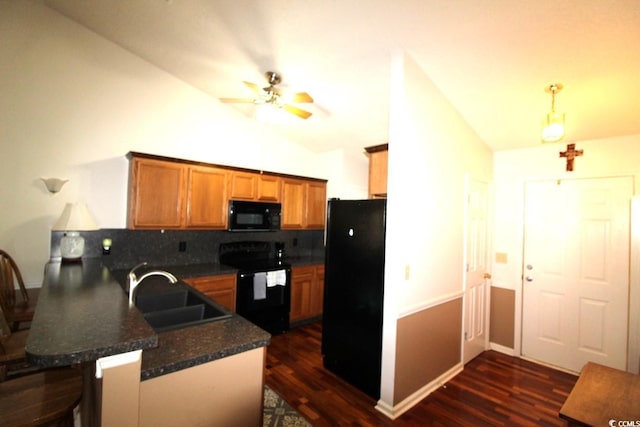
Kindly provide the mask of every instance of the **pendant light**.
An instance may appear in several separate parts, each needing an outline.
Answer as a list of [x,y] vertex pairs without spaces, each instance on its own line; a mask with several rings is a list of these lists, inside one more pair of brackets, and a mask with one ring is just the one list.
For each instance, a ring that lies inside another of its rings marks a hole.
[[545,117],[543,121],[542,140],[544,142],[557,142],[563,138],[565,132],[564,127],[565,117],[564,113],[557,113],[555,110],[555,94],[562,90],[563,85],[559,83],[554,83],[545,88],[546,92],[551,93],[551,110]]

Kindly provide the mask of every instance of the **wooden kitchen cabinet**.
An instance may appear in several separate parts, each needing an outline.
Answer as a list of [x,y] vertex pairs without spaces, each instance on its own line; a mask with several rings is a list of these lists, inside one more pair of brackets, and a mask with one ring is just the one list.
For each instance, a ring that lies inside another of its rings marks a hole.
[[282,211],[281,228],[288,228],[299,229],[304,228],[305,220],[305,211],[304,207],[305,203],[305,185],[304,181],[295,179],[283,179],[282,202]]
[[309,182],[306,184],[307,188],[307,196],[305,205],[306,211],[306,219],[305,228],[310,229],[324,229],[326,217],[326,206],[327,202],[326,195],[326,183],[322,182]]
[[228,171],[220,168],[185,164],[171,161],[134,157],[131,161],[130,170],[128,224],[129,228],[139,229],[192,228],[225,229],[227,224],[227,189]]
[[324,230],[326,217],[326,180],[285,175],[276,173],[247,170],[231,167],[171,158],[141,153],[129,152],[130,168],[127,225],[132,229],[227,229],[229,200],[249,200],[263,202],[280,202],[282,206],[281,229]]
[[184,165],[166,161],[149,159],[132,158],[130,167],[128,226],[132,228],[180,228],[184,220],[186,176],[187,171]]
[[324,283],[324,265],[320,265],[292,267],[290,323],[295,323],[318,318],[322,315],[323,307]]
[[370,198],[385,198],[387,194],[388,158],[388,144],[374,146],[365,148],[369,156],[369,178],[368,176],[369,194]]
[[283,178],[282,203],[282,229],[324,229],[325,223],[326,201],[326,182],[287,178]]
[[208,276],[182,279],[187,283],[228,309],[235,313],[236,301],[236,275],[232,274],[226,275]]
[[257,198],[259,201],[272,202],[281,202],[282,184],[282,178],[274,175],[260,174],[258,181],[258,191]]
[[230,173],[229,188],[230,188],[229,195],[230,199],[235,200],[256,200],[257,196],[258,182],[259,175],[254,173],[234,171]]
[[247,172],[235,171],[230,174],[230,185],[229,198],[233,200],[266,201],[264,202],[280,202],[281,196],[282,178],[274,175]]
[[210,167],[188,166],[188,173],[187,198],[187,209],[185,226],[189,228],[198,228],[225,229],[227,224],[227,218],[228,214],[227,205],[227,183],[228,173],[226,170]]

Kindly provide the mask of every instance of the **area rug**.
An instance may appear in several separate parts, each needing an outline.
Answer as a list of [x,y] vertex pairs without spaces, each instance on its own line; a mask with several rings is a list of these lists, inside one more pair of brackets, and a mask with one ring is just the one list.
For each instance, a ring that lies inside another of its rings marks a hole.
[[283,399],[269,387],[265,385],[264,396],[263,427],[311,427],[311,424],[306,421],[300,414]]

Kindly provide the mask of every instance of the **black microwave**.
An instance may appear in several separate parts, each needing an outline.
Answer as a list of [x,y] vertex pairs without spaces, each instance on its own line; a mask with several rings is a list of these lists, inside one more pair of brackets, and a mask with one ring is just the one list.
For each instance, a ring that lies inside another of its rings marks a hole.
[[231,200],[229,201],[228,218],[228,231],[271,231],[280,230],[281,218],[281,203],[269,203]]

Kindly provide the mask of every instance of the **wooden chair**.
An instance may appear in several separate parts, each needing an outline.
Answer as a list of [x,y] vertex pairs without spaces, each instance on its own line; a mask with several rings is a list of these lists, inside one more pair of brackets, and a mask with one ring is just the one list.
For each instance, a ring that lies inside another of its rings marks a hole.
[[2,307],[0,307],[0,383],[4,381],[9,377],[18,375],[26,370],[30,370],[26,357],[25,348],[28,330],[12,332],[6,319],[3,313]]
[[[33,373],[23,374],[14,378],[0,382],[0,426],[49,426],[74,427],[74,409],[79,403],[82,395],[83,383],[80,369],[68,368],[41,369]],[[26,364],[24,345],[28,330],[12,333],[0,306],[0,326],[2,335],[0,339],[0,368],[6,369],[17,364]]]
[[40,288],[26,288],[18,266],[8,253],[0,248],[0,305],[13,331],[17,330],[20,326],[20,322],[30,322],[34,315]]

